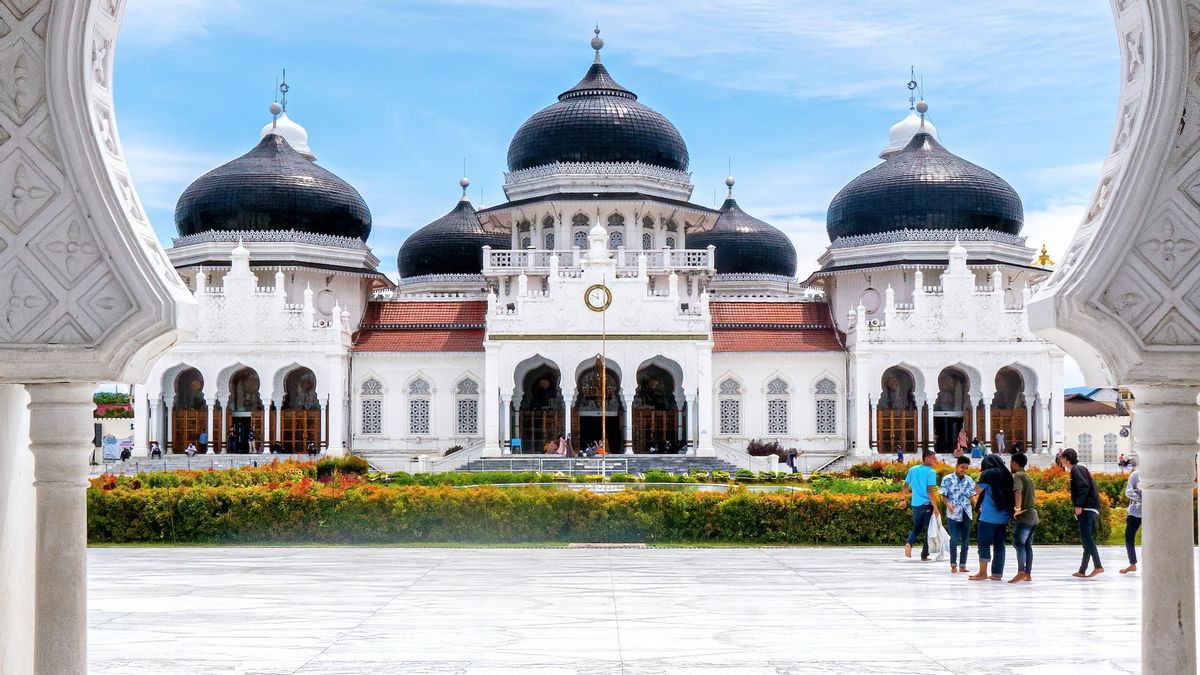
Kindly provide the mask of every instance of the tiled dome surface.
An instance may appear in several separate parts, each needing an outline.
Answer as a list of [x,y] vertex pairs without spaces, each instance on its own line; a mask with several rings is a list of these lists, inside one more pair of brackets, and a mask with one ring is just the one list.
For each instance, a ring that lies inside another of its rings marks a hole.
[[780,230],[744,212],[732,197],[726,199],[720,210],[720,215],[711,231],[688,235],[686,246],[690,249],[701,249],[711,245],[715,246],[715,266],[718,274],[766,274],[790,277],[795,276],[797,262],[796,251],[790,239]]
[[1015,190],[1000,177],[947,151],[929,133],[916,134],[905,148],[878,166],[856,177],[833,198],[827,213],[827,231],[831,240],[847,236],[874,234],[907,229],[948,230],[992,230],[1017,235],[1023,227],[1023,206]]
[[280,135],[270,134],[248,153],[203,175],[187,188],[178,201],[175,213],[176,226],[181,236],[216,230],[290,230],[356,238],[366,241],[371,231],[371,214],[360,194],[346,182],[299,154]]

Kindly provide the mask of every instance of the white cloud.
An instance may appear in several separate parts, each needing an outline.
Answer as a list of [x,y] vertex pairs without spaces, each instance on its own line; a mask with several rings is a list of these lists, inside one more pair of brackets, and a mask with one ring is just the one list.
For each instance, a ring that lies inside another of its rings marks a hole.
[[1047,245],[1051,258],[1056,260],[1067,248],[1087,209],[1087,200],[1076,197],[1067,197],[1048,201],[1042,208],[1026,212],[1023,234],[1027,237],[1029,246],[1040,249],[1043,242]]
[[156,136],[157,141],[152,146],[139,143],[124,143],[123,147],[140,199],[148,209],[174,209],[175,203],[184,188],[197,178],[215,167],[228,161],[231,157],[218,155],[210,149],[200,149],[173,142],[161,136]]
[[159,47],[205,36],[213,24],[235,21],[243,17],[243,6],[239,0],[130,0],[124,13],[121,44],[143,44],[153,47]]

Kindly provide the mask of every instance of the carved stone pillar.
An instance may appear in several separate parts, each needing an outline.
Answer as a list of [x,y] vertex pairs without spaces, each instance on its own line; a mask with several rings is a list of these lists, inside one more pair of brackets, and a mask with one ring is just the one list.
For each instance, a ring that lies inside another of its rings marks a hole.
[[91,448],[94,383],[28,385],[30,420],[30,448],[34,456],[34,482],[36,493],[36,566],[34,646],[35,672],[41,674],[84,674],[87,669],[86,577],[87,557],[86,493],[88,474],[88,458]]
[[1193,491],[1195,487],[1197,440],[1200,435],[1197,400],[1200,387],[1147,387],[1132,387],[1137,403],[1137,423],[1133,425],[1133,440],[1139,456],[1139,473],[1143,498],[1143,566],[1139,567],[1142,578],[1142,617],[1143,635],[1154,635],[1153,642],[1142,647],[1143,668],[1146,672],[1167,673],[1194,672],[1196,657],[1193,514]]
[[989,448],[992,452],[996,451],[994,438],[992,436],[992,414],[991,416],[992,402],[990,397],[984,400],[984,437],[982,440],[985,448]]
[[142,384],[134,384],[131,388],[131,398],[134,414],[134,446],[131,453],[136,457],[145,457],[148,453],[148,430],[150,404],[146,396],[146,386]]
[[201,451],[208,451],[216,446],[217,439],[214,438],[214,434],[217,433],[213,428],[215,412],[218,401],[215,397],[206,401],[207,413],[206,415],[207,419],[205,429],[206,436],[208,443],[206,448],[200,448]]
[[623,409],[622,413],[623,421],[623,443],[622,447],[624,451],[630,451],[633,446],[633,407],[634,395],[630,392],[623,392]]
[[[174,424],[173,415],[173,407],[172,403],[164,401],[165,419],[164,418],[165,430],[165,438],[161,445],[165,453],[175,451],[173,440],[173,428]],[[182,448],[177,449],[182,451]]]

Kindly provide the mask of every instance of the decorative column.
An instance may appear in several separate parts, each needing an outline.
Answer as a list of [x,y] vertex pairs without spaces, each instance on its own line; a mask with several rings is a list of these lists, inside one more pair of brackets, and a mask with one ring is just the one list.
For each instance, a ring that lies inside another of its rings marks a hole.
[[[272,432],[276,426],[274,423],[271,400],[264,403],[263,412],[263,429],[262,438],[259,439],[259,450],[265,453],[269,451],[272,441]],[[210,423],[211,421],[211,411],[210,413]]]
[[165,438],[161,446],[165,452],[174,452],[173,441],[173,406],[164,396],[165,422]]
[[634,394],[630,392],[623,392],[623,425],[624,429],[623,438],[623,448],[626,452],[632,450],[633,444],[633,440],[632,436],[633,430],[633,408]]
[[994,440],[992,436],[991,397],[984,399],[984,439],[982,439],[984,446],[994,452],[997,448],[994,448]]
[[142,384],[134,384],[131,388],[131,398],[134,414],[134,446],[131,453],[136,457],[144,457],[148,455],[148,447],[149,402],[146,396],[146,386]]
[[328,396],[324,399],[320,400],[321,422],[318,429],[318,440],[316,444],[318,452],[322,452],[322,436],[324,436],[324,443],[326,451],[329,447],[330,443],[330,430],[328,414],[329,415],[330,402]]
[[713,402],[712,359],[711,342],[698,350],[698,358],[697,381],[699,385],[696,409],[697,421],[696,456],[716,456],[712,431],[714,419]]
[[[501,415],[508,418],[506,399],[501,396],[500,377],[500,345],[490,341],[484,341],[485,360],[483,390],[483,409],[484,443],[481,453],[483,457],[497,457],[501,455]],[[503,431],[506,438],[511,427],[506,426]],[[503,408],[504,412],[497,408],[498,404]]]
[[36,560],[34,638],[34,672],[49,675],[84,674],[87,670],[87,534],[86,495],[89,453],[91,449],[94,383],[26,385],[30,400],[30,448],[34,456],[34,484],[36,496]]
[[1050,403],[1047,399],[1039,401],[1039,416],[1040,433],[1044,434],[1043,438],[1047,451],[1051,453],[1055,452],[1054,442],[1054,438],[1051,426]]
[[506,447],[511,449],[512,417],[512,401],[511,397],[501,396],[500,401],[500,418],[499,439],[500,447]]
[[1133,425],[1133,441],[1139,457],[1138,469],[1143,497],[1143,557],[1146,563],[1142,569],[1142,668],[1147,673],[1193,673],[1196,661],[1194,536],[1193,490],[1195,486],[1197,443],[1200,433],[1197,403],[1200,387],[1192,386],[1160,387],[1138,386],[1131,388],[1137,401],[1137,423]]
[[925,431],[925,401],[922,399],[916,399],[916,420],[915,427],[916,451],[919,455],[923,447]]
[[870,443],[872,412],[871,398],[872,392],[868,387],[871,380],[869,373],[869,364],[867,358],[861,358],[856,354],[852,359],[850,371],[853,377],[849,388],[852,392],[853,418],[854,422],[853,435],[853,450],[855,455],[864,456],[871,454],[872,450]]
[[571,433],[571,405],[564,405],[563,416],[563,422],[562,426],[564,438],[569,437]]
[[1033,422],[1033,415],[1034,401],[1033,397],[1026,397],[1026,416],[1025,437],[1021,442],[1026,453],[1036,452],[1036,445]]
[[214,397],[206,400],[207,408],[207,420],[205,428],[206,436],[208,440],[208,448],[203,448],[200,450],[207,451],[212,448],[215,448],[217,439],[214,438],[214,430],[213,428],[215,409],[219,399]]
[[686,440],[694,446],[696,442],[697,435],[696,424],[697,420],[696,407],[696,396],[687,397],[684,413],[685,417]]

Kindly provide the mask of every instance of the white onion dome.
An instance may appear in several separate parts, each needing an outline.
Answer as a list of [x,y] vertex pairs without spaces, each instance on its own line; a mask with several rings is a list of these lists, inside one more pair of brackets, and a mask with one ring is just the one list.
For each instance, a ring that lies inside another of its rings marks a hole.
[[315,156],[308,144],[308,133],[305,128],[291,119],[285,110],[281,110],[277,118],[263,127],[260,134],[260,140],[271,134],[275,134],[284,138],[293,149],[311,161],[316,161]]
[[889,134],[889,143],[880,154],[880,158],[887,159],[906,147],[915,135],[922,132],[927,133],[938,141],[937,131],[933,124],[927,119],[923,120],[915,110],[910,109],[908,115],[902,120],[891,127]]

